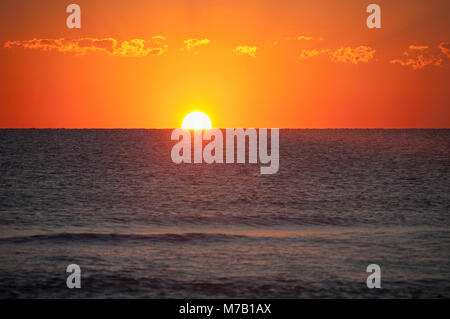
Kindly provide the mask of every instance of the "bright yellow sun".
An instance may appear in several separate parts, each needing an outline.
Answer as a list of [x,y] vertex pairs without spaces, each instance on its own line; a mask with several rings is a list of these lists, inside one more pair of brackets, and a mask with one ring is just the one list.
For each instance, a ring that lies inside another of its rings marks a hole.
[[205,113],[195,111],[197,112],[192,112],[185,116],[185,117],[182,123],[182,128],[185,129],[210,129],[213,127],[209,118]]

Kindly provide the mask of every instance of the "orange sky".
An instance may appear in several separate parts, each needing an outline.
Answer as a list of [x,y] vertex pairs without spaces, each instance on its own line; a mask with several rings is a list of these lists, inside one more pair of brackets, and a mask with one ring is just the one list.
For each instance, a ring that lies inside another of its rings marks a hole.
[[[208,113],[215,127],[349,128],[450,127],[450,96],[449,91],[450,59],[450,27],[448,20],[449,0],[373,0],[298,0],[166,0],[162,1],[134,0],[89,0],[57,1],[1,0],[0,7],[0,128],[163,128],[180,127],[184,114],[196,110]],[[67,28],[65,7],[70,3],[80,4],[82,11],[82,26],[80,30]],[[367,15],[365,8],[370,3],[380,4],[382,11],[382,29],[368,29],[365,22]]]

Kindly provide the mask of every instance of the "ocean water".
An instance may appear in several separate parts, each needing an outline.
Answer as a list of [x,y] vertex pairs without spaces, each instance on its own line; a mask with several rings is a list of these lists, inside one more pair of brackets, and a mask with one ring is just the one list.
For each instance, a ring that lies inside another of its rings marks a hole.
[[[260,175],[260,164],[173,164],[170,157],[170,130],[0,130],[0,298],[341,298],[450,298],[450,130],[280,130],[280,171],[274,175]],[[368,289],[366,267],[373,262],[381,267],[381,289]],[[66,268],[70,263],[81,266],[81,289],[68,289]]]

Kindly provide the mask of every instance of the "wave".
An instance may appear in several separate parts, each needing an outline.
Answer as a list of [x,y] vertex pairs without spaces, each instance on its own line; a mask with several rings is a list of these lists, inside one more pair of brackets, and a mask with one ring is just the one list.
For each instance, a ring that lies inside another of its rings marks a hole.
[[55,234],[45,234],[0,238],[0,244],[9,243],[23,243],[46,242],[56,243],[57,242],[67,243],[74,242],[103,242],[107,243],[114,242],[124,242],[128,241],[141,242],[174,242],[205,241],[209,242],[226,241],[231,241],[236,239],[245,238],[250,236],[230,234],[212,233],[172,233],[150,234],[128,234],[106,233],[57,233]]

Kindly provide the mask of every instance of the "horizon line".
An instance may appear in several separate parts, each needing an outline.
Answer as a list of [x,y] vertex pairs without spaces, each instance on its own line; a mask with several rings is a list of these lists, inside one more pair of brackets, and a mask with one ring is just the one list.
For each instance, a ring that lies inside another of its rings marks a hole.
[[[427,130],[425,129],[434,130],[445,130],[450,129],[450,127],[385,127],[328,127],[320,128],[318,127],[280,127],[277,129],[284,130]],[[132,128],[110,127],[112,128],[92,127],[27,127],[0,127],[0,130],[173,130],[181,127],[163,128],[144,128],[140,127]],[[252,128],[256,129],[265,128],[270,129],[274,129],[277,127],[231,127],[235,129],[239,128],[246,129]],[[227,127],[221,128],[212,128],[215,129],[226,129]]]

